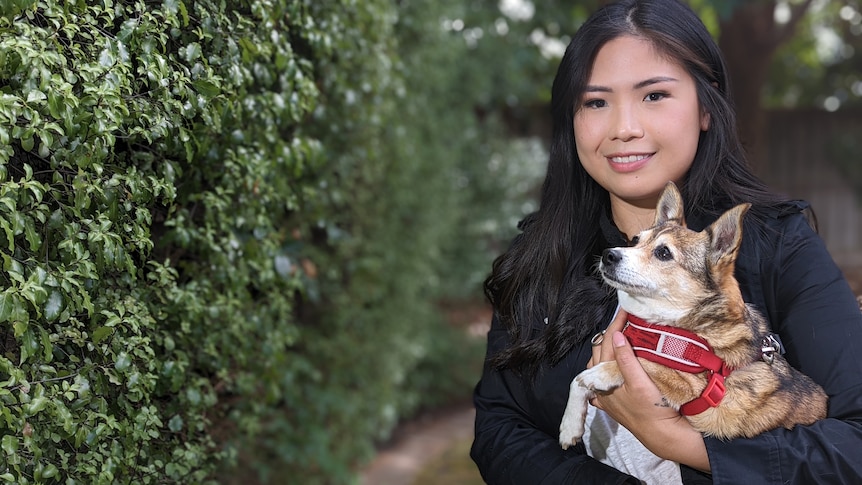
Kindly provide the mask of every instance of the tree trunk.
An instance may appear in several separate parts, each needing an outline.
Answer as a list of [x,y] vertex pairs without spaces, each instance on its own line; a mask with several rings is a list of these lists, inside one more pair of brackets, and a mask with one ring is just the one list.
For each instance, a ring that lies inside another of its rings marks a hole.
[[781,24],[775,22],[774,16],[776,1],[749,2],[735,9],[731,16],[721,20],[719,45],[727,61],[731,84],[731,91],[737,111],[739,132],[748,153],[750,162],[756,173],[763,166],[768,154],[765,139],[767,131],[765,111],[761,101],[763,88],[767,82],[770,64],[777,48],[792,35],[798,22],[805,13],[812,0],[791,5],[791,16],[788,22]]

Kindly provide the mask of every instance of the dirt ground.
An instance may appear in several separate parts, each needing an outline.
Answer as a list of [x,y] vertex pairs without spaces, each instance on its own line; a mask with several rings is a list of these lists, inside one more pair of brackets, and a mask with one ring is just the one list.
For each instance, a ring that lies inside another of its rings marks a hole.
[[[475,411],[469,403],[460,405],[427,415],[405,424],[399,428],[391,444],[382,449],[372,463],[360,475],[361,485],[414,485],[422,474],[449,451],[472,441]],[[467,485],[469,482],[463,480],[455,481],[448,480],[444,483],[455,485]],[[478,479],[477,484],[483,483],[475,467],[473,477]],[[459,462],[465,462],[469,460],[464,449],[464,455]],[[445,461],[452,461],[451,457]]]
[[[475,414],[470,396],[465,396],[462,402],[456,403],[441,409],[424,413],[416,418],[398,426],[388,444],[381,448],[377,456],[360,474],[360,485],[416,485],[445,483],[449,485],[479,485],[484,484],[478,471],[468,455],[473,436],[473,427]],[[445,313],[449,324],[463,329],[467,338],[484,339],[491,322],[491,307],[484,301],[471,302],[450,302],[441,304],[441,310]]]

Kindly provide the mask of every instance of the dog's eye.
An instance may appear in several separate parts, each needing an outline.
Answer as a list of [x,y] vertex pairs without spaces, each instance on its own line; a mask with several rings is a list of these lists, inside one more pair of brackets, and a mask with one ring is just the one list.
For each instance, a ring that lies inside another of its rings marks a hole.
[[673,255],[668,247],[664,245],[660,245],[654,250],[654,254],[656,258],[662,261],[669,261],[673,259]]
[[631,240],[631,245],[633,246],[638,244],[639,240],[639,236],[637,235],[635,235]]

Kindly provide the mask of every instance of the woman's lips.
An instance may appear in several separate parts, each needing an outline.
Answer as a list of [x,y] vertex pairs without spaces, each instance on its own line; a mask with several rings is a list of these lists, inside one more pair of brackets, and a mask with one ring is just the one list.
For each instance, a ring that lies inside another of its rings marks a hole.
[[612,170],[621,173],[626,173],[636,171],[648,163],[651,159],[653,154],[639,154],[635,155],[618,155],[606,157]]

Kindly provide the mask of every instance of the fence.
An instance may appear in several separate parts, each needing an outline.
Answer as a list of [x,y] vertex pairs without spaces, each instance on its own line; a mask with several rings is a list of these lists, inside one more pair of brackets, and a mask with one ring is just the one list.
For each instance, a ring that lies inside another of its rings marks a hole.
[[803,111],[772,111],[768,113],[769,133],[766,160],[759,168],[759,173],[772,188],[792,197],[804,199],[810,202],[816,213],[820,233],[836,261],[845,266],[862,266],[862,111],[849,111],[829,113],[824,111],[807,110]]

